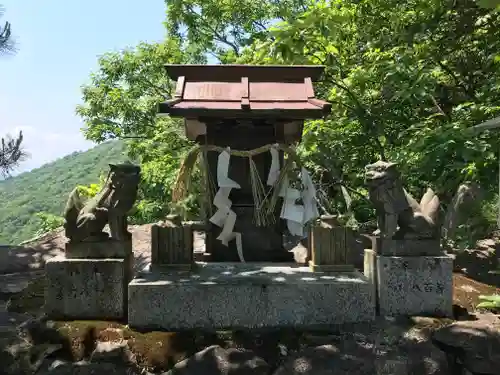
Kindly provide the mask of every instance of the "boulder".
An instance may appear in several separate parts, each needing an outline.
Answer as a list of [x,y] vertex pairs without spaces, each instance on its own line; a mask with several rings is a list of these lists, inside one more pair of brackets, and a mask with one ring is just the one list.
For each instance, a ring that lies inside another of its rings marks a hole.
[[219,346],[213,345],[178,363],[169,371],[162,375],[267,375],[270,370],[269,365],[261,358],[255,355],[252,351],[244,349],[225,349]]
[[123,340],[118,342],[98,342],[91,356],[90,361],[94,363],[99,362],[106,362],[127,364],[131,364],[135,362],[133,353],[129,349],[127,341]]
[[138,375],[142,373],[133,367],[106,362],[102,363],[94,363],[82,361],[73,363],[70,362],[54,361],[45,368],[37,373],[37,375],[99,375],[103,374],[108,375]]
[[[286,359],[280,367],[275,371],[274,375],[364,375],[380,374],[403,375],[411,374],[426,375],[448,375],[449,371],[446,355],[429,341],[428,336],[432,329],[422,322],[407,324],[402,324],[398,322],[380,320],[374,324],[368,324],[358,330],[352,331],[347,330],[336,335],[330,335],[326,338],[309,336],[311,346]],[[315,340],[323,343],[318,346],[314,345]],[[326,343],[328,339],[330,343]]]
[[442,328],[433,333],[432,340],[438,347],[450,354],[455,363],[460,364],[472,374],[491,375],[500,373],[500,319],[495,314],[481,314],[476,321],[461,321]]

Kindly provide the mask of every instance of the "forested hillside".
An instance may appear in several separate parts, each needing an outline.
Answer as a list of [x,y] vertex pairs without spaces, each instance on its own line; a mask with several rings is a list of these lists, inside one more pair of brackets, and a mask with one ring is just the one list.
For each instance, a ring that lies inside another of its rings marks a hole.
[[36,213],[44,212],[56,215],[61,215],[67,196],[76,185],[88,185],[92,183],[98,183],[100,175],[107,172],[109,163],[126,161],[125,144],[120,141],[110,141],[102,144],[85,152],[76,152],[39,168],[19,175],[0,182],[0,244],[17,244],[34,236],[40,226],[40,219],[36,217]]

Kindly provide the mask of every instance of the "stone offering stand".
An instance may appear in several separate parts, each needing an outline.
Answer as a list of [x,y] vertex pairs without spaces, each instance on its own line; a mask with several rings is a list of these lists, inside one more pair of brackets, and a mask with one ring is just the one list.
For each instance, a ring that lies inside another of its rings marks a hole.
[[[438,251],[434,253],[404,252],[409,248],[423,248],[427,243],[412,240],[374,239],[373,249],[366,250],[364,270],[354,269],[348,231],[329,216],[319,217],[314,201],[307,197],[308,173],[302,168],[301,174],[303,189],[298,203],[276,187],[286,174],[270,182],[271,171],[280,163],[286,171],[287,160],[295,160],[292,145],[300,140],[304,119],[322,117],[330,111],[330,104],[315,98],[312,84],[322,73],[322,66],[223,66],[167,65],[167,74],[177,82],[174,98],[160,105],[160,113],[185,118],[186,135],[200,145],[207,186],[210,186],[210,170],[217,178],[219,191],[215,195],[207,192],[206,208],[212,217],[202,222],[186,222],[173,213],[166,221],[152,225],[151,238],[152,263],[132,277],[130,240],[81,243],[83,257],[76,257],[70,242],[66,257],[50,259],[46,266],[48,282],[46,305],[48,316],[69,319],[126,319],[132,328],[163,330],[252,328],[288,326],[318,328],[335,324],[373,320],[377,314],[386,315],[424,314],[452,316],[452,259]],[[291,254],[282,247],[282,222],[287,222],[289,231],[295,234],[308,232],[309,264],[296,265]],[[281,211],[271,206],[262,217],[261,207],[268,202],[265,198],[258,202],[254,181],[267,179],[268,186],[263,195],[274,190],[282,205]],[[195,262],[193,254],[193,234],[194,230],[206,232],[206,262]],[[287,211],[301,206],[305,218],[296,219]],[[231,155],[231,168],[223,173],[224,162],[228,163]],[[213,157],[206,151],[219,151],[219,157]],[[184,174],[178,181],[177,188],[185,182]],[[288,192],[298,192],[288,185]],[[247,184],[249,173],[252,183]],[[173,194],[178,197],[180,188]]]

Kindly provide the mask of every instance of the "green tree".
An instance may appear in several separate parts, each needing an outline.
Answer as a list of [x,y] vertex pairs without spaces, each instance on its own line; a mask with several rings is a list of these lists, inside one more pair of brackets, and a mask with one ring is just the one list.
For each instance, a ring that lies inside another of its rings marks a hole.
[[39,227],[35,235],[38,236],[51,232],[61,227],[64,223],[64,218],[59,216],[44,212],[39,212],[34,215],[39,221]]
[[[464,0],[455,2],[422,0],[418,1],[358,1],[318,2],[300,17],[292,22],[283,23],[274,28],[268,42],[255,46],[249,55],[254,59],[265,59],[272,54],[289,63],[321,63],[328,67],[319,91],[333,103],[332,116],[328,121],[309,122],[303,147],[310,153],[323,155],[325,149],[337,150],[344,178],[359,186],[363,165],[376,158],[391,159],[401,164],[411,186],[419,190],[425,185],[431,185],[446,197],[465,179],[479,180],[490,191],[496,181],[491,172],[496,162],[494,152],[498,143],[496,137],[486,133],[482,138],[471,138],[466,128],[499,113],[499,71],[493,55],[498,50],[500,20],[497,13],[478,8],[473,1]],[[317,148],[324,141],[328,143],[326,149]],[[350,155],[348,160],[340,156]]]
[[487,131],[479,137],[471,137],[467,127],[500,114],[500,74],[497,56],[500,45],[500,19],[497,10],[481,8],[472,0],[407,0],[259,1],[167,0],[166,18],[167,42],[141,46],[133,50],[107,55],[100,60],[100,69],[84,89],[85,105],[78,110],[86,122],[85,134],[91,139],[98,141],[112,137],[142,136],[131,143],[130,150],[141,159],[145,173],[142,199],[154,206],[165,207],[180,158],[188,145],[177,120],[156,117],[156,104],[170,93],[171,85],[163,71],[162,64],[200,62],[210,55],[222,63],[285,64],[322,64],[326,66],[324,77],[316,86],[317,96],[329,100],[333,105],[331,116],[325,120],[307,121],[300,151],[321,189],[332,201],[331,207],[340,211],[344,209],[342,201],[336,198],[339,193],[338,183],[343,181],[356,192],[353,203],[360,221],[368,221],[371,211],[363,199],[363,170],[365,165],[379,158],[397,161],[400,165],[409,190],[419,196],[427,185],[433,187],[446,203],[461,182],[469,180],[479,182],[487,192],[493,192],[497,179],[493,172],[497,163],[495,153],[499,145],[497,137]]
[[180,120],[157,116],[157,104],[171,95],[173,86],[166,75],[164,68],[165,63],[177,63],[204,62],[205,58],[196,51],[182,46],[178,39],[171,38],[163,43],[151,44],[142,43],[136,48],[116,53],[109,53],[99,59],[99,69],[91,78],[91,83],[83,87],[84,105],[77,107],[77,112],[85,121],[84,135],[90,140],[101,142],[107,139],[120,138],[128,139],[130,157],[138,159],[141,163],[142,177],[139,194],[138,212],[136,216],[136,222],[148,222],[168,213],[172,186],[175,180],[180,159],[191,144],[184,136],[183,126]]
[[230,63],[240,56],[244,48],[250,46],[257,41],[263,41],[267,39],[270,25],[279,21],[290,21],[304,12],[307,8],[308,1],[300,0],[244,0],[240,1],[232,0],[164,0],[167,7],[165,27],[169,36],[178,38],[185,41],[192,50],[208,54],[223,63]]

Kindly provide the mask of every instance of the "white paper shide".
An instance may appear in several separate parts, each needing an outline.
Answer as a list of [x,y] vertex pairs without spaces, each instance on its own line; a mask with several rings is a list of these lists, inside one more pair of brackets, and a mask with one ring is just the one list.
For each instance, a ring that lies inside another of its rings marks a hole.
[[[283,203],[280,216],[282,219],[286,220],[288,229],[292,235],[300,236],[304,236],[304,227],[306,223],[319,217],[319,214],[316,202],[316,190],[309,174],[305,168],[301,168],[300,177],[303,188],[302,191],[290,186],[288,178],[284,180],[280,191],[279,196],[283,198]],[[233,232],[234,226],[237,218],[235,212],[231,210],[232,203],[228,196],[233,188],[238,189],[242,187],[239,184],[228,177],[230,158],[230,149],[228,148],[219,154],[217,170],[217,180],[219,189],[214,198],[213,204],[218,209],[213,216],[209,219],[213,224],[223,228],[218,238],[224,245],[228,246],[229,241],[235,239],[239,258],[241,262],[245,261],[243,256],[242,245],[242,237],[241,233]],[[275,144],[270,150],[272,159],[267,181],[267,186],[275,186],[277,180],[280,174],[279,151]],[[300,200],[302,204],[296,202]]]

